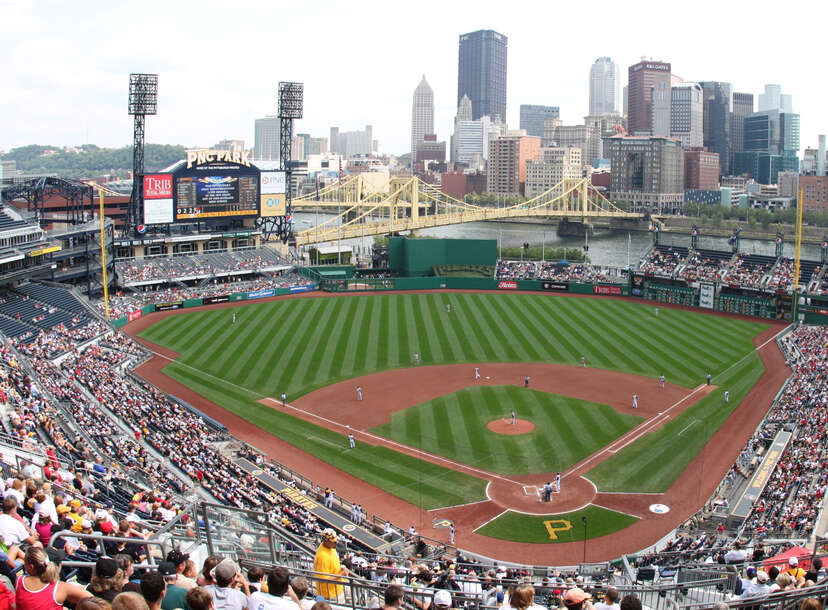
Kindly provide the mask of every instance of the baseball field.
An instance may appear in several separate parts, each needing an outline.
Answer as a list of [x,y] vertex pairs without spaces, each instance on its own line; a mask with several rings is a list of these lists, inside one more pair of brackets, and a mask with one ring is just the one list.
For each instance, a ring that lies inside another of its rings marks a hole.
[[[653,306],[622,300],[525,294],[438,292],[285,299],[167,315],[142,331],[139,337],[178,355],[165,361],[164,374],[271,435],[369,484],[366,503],[384,493],[436,514],[472,503],[494,503],[498,510],[478,511],[476,518],[455,516],[476,535],[518,542],[569,542],[616,532],[645,517],[644,511],[597,505],[594,494],[664,495],[752,389],[765,370],[757,349],[758,336],[770,328],[763,323],[661,306],[657,315]],[[537,490],[554,472],[563,472],[563,491],[549,507],[538,503]],[[548,523],[577,523],[587,513],[597,524],[584,532],[570,527],[566,536],[555,536]],[[511,411],[530,429],[509,430]],[[348,449],[347,427],[356,434],[357,448]],[[363,389],[364,400],[357,400],[356,385]],[[481,379],[474,379],[474,366],[480,367]],[[633,393],[638,396],[639,408],[632,407]]]

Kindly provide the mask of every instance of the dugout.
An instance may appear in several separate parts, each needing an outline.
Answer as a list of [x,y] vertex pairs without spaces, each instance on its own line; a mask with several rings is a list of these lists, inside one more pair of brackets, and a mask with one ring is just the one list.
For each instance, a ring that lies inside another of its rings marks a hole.
[[389,268],[392,275],[398,277],[419,277],[435,275],[433,267],[458,266],[490,266],[493,270],[497,263],[497,240],[449,239],[412,239],[405,237],[394,236],[389,238]]

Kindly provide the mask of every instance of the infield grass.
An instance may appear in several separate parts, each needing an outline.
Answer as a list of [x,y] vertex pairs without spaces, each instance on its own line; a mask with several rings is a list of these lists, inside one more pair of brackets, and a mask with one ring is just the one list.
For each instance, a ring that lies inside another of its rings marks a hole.
[[[515,475],[563,471],[622,435],[641,422],[643,418],[622,414],[609,406],[558,395],[512,386],[479,386],[468,388],[392,414],[390,423],[370,429],[374,433],[452,460],[503,475]],[[530,421],[535,425],[534,431],[524,434],[511,436],[491,432],[486,426],[491,420],[508,419],[510,410],[515,410],[516,417]]]
[[[345,437],[257,403],[257,399],[287,393],[289,401],[314,389],[363,374],[412,365],[412,356],[417,351],[423,364],[475,362],[551,362],[577,365],[583,355],[588,366],[654,377],[664,374],[669,382],[692,388],[702,383],[708,371],[722,388],[659,431],[646,435],[587,474],[604,491],[662,491],[677,477],[761,374],[761,360],[753,352],[752,338],[768,327],[760,323],[662,307],[656,318],[652,305],[617,300],[522,294],[462,293],[425,293],[289,299],[241,306],[234,309],[201,310],[167,317],[140,335],[181,354],[181,358],[166,367],[163,372],[220,405],[295,446],[409,502],[427,508],[478,501],[483,498],[484,481],[388,450],[343,452]],[[692,412],[709,423],[693,426],[678,436],[691,417]],[[721,394],[725,386],[731,391],[731,403],[722,408]]]
[[[583,509],[563,514],[531,515],[509,511],[478,529],[476,533],[500,539],[524,543],[567,543],[592,538],[603,536],[628,527],[637,521],[635,517],[590,504]],[[582,516],[587,518],[587,528],[583,526]]]

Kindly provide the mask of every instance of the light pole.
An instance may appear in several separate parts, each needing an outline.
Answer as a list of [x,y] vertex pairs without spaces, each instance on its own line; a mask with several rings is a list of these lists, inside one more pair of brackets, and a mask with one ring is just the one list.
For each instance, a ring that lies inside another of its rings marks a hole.
[[582,515],[582,522],[584,530],[584,546],[583,559],[583,563],[586,564],[586,560],[587,538],[587,519],[586,515]]

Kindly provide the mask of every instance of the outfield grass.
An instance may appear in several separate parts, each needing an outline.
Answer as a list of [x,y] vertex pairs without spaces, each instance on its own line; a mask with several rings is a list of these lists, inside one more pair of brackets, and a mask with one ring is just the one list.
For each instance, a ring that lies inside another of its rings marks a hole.
[[[424,293],[411,295],[367,295],[333,298],[283,300],[238,307],[236,324],[232,324],[232,312],[227,309],[205,310],[169,317],[143,332],[143,337],[179,352],[183,363],[268,397],[286,392],[290,400],[319,387],[367,373],[411,365],[414,352],[419,353],[422,364],[477,362],[549,362],[579,364],[583,355],[589,366],[655,377],[664,374],[669,382],[695,388],[709,371],[715,374],[754,348],[750,339],[766,327],[762,324],[664,308],[654,317],[652,307],[619,300],[552,297],[524,294]],[[445,304],[452,303],[452,312],[447,314]]]
[[[607,535],[625,528],[637,521],[635,517],[590,504],[584,509],[563,514],[541,515],[530,515],[509,511],[478,529],[476,533],[499,539],[525,543],[542,543],[546,544],[565,543],[584,540],[586,534],[587,539]],[[587,517],[587,527],[584,529],[582,517]],[[550,522],[548,528],[545,522]],[[553,529],[551,534],[549,528]]]
[[[590,366],[649,376],[665,375],[670,382],[694,388],[709,371],[717,383],[732,381],[730,406],[734,407],[759,375],[739,370],[759,361],[755,354],[723,377],[719,374],[753,350],[752,338],[766,328],[764,324],[666,308],[654,317],[652,305],[607,299],[590,299],[521,294],[460,293],[425,293],[410,295],[368,295],[328,298],[297,298],[238,307],[236,324],[229,309],[204,310],[169,316],[140,335],[182,354],[163,371],[207,398],[299,448],[409,502],[427,508],[478,501],[483,498],[484,481],[387,450],[343,452],[344,437],[255,402],[259,398],[287,393],[289,401],[314,389],[355,376],[410,365],[413,353],[419,352],[422,364],[508,361],[538,361],[578,364],[582,355]],[[689,429],[691,443],[666,437],[657,454],[646,451],[649,434],[610,460],[615,465],[591,473],[605,490],[641,491],[670,484],[716,429],[697,425]]]
[[[764,367],[757,353],[753,352],[724,373],[714,377],[714,382],[719,388],[679,415],[671,419],[661,428],[645,435],[586,473],[586,477],[593,481],[600,491],[615,492],[665,492],[730,415],[764,372]],[[730,401],[725,403],[723,395],[725,390],[730,390]]]
[[[639,417],[621,414],[609,406],[513,386],[475,386],[453,393],[393,414],[389,423],[373,428],[372,432],[391,439],[459,462],[504,475],[512,475],[563,471],[625,433],[644,419]],[[510,410],[514,410],[517,417],[531,421],[536,426],[532,432],[515,436],[501,435],[488,430],[487,425],[492,420],[507,417]]]

